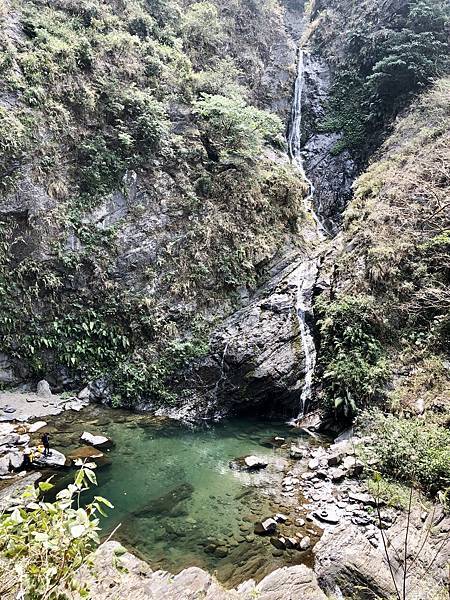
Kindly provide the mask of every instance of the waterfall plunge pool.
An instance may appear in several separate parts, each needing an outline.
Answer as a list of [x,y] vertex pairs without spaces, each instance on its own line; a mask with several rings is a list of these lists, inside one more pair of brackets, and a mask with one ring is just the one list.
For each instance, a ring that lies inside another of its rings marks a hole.
[[[281,526],[281,534],[292,535],[294,531],[315,539],[320,535],[309,522],[300,530],[294,518],[306,517],[306,512],[298,510],[299,503],[280,496],[281,482],[288,467],[287,448],[275,448],[270,442],[276,435],[305,444],[312,443],[311,439],[282,423],[243,418],[191,427],[173,421],[92,405],[80,413],[68,412],[53,418],[46,429],[50,432],[52,446],[66,453],[84,444],[78,440],[82,431],[106,435],[116,443],[110,451],[105,451],[106,464],[97,469],[98,486],[88,493],[105,496],[115,507],[101,523],[102,533],[106,536],[120,524],[113,537],[156,569],[160,568],[175,573],[189,566],[199,566],[214,574],[229,588],[249,578],[260,579],[279,566],[303,563],[312,564],[312,551],[278,550],[270,543],[270,537],[254,536],[254,523],[280,512],[289,516],[288,524]],[[250,454],[266,459],[269,464],[266,469],[253,473],[230,469],[229,462],[234,458]],[[73,476],[72,472],[58,475],[58,487],[67,484]]]

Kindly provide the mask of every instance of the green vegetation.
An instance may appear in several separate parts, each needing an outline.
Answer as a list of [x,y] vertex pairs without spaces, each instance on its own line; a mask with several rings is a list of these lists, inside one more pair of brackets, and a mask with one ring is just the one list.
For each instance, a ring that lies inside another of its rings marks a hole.
[[89,593],[82,577],[77,577],[81,568],[89,566],[89,557],[100,542],[98,532],[98,514],[104,515],[103,507],[113,508],[110,501],[96,495],[93,502],[81,509],[80,504],[80,495],[89,488],[90,483],[96,485],[95,463],[80,463],[73,483],[58,493],[54,502],[48,502],[40,497],[42,493],[51,490],[53,486],[49,481],[40,483],[38,488],[29,485],[21,498],[21,503],[10,512],[0,514],[0,549],[2,556],[0,563],[0,596],[18,597],[28,600],[62,600],[67,598],[67,591],[77,591],[81,598],[89,598]]
[[[321,126],[328,131],[342,131],[343,135],[333,151],[337,153],[346,148],[358,152],[372,150],[386,126],[410,100],[412,96],[420,92],[448,69],[449,50],[447,32],[450,15],[449,4],[444,0],[411,0],[402,4],[397,2],[380,4],[374,1],[357,4],[328,0],[321,4],[321,13],[315,15],[319,24],[313,36],[314,45],[334,64],[334,78],[328,115]],[[343,35],[335,36],[336,30],[342,31]]]
[[216,161],[231,162],[235,159],[241,160],[257,158],[261,155],[264,141],[275,141],[278,137],[278,142],[282,144],[282,124],[280,119],[276,116],[247,105],[242,99],[229,98],[219,95],[205,95],[196,104],[196,110],[203,118],[202,134],[209,157]]
[[387,477],[394,478],[409,484],[419,486],[425,493],[435,496],[440,492],[447,493],[450,487],[450,433],[446,428],[426,422],[422,419],[406,419],[398,418],[392,415],[385,416],[379,411],[364,414],[362,418],[364,425],[374,437],[374,442],[371,449],[371,457],[377,460],[375,468]]
[[[332,296],[322,295],[317,306],[323,340],[319,360],[325,375],[323,387],[326,400],[342,398],[341,390],[351,384],[353,402],[358,406],[377,399],[386,400],[397,414],[414,415],[425,410],[429,421],[444,424],[449,418],[450,379],[448,370],[450,287],[449,271],[450,257],[447,187],[449,182],[446,161],[449,124],[448,107],[449,80],[445,78],[440,80],[414,104],[408,114],[398,121],[393,132],[383,145],[377,158],[354,184],[354,198],[344,214],[344,246],[347,250],[338,254]],[[355,328],[357,332],[353,343],[350,336]],[[389,378],[394,385],[386,385]]]
[[374,400],[379,399],[388,375],[386,359],[380,339],[383,335],[385,325],[378,315],[374,299],[361,295],[343,297],[331,302],[320,297],[316,304],[319,321],[321,343],[319,367],[322,384],[322,399],[329,408],[333,408],[338,415],[353,416],[358,410],[368,405]]
[[302,189],[294,172],[265,158],[265,146],[280,143],[281,120],[264,109],[265,91],[258,88],[271,42],[284,33],[278,2],[238,0],[225,10],[220,0],[198,2],[130,0],[124,3],[59,1],[53,2],[12,0],[14,10],[0,14],[0,67],[4,92],[10,99],[0,111],[0,166],[2,201],[9,215],[1,220],[0,283],[0,346],[27,377],[48,379],[72,387],[97,379],[103,380],[111,403],[131,405],[142,400],[158,403],[173,401],[187,365],[207,352],[207,336],[214,325],[234,308],[240,286],[255,286],[264,273],[265,265],[289,236],[296,239],[302,214]]

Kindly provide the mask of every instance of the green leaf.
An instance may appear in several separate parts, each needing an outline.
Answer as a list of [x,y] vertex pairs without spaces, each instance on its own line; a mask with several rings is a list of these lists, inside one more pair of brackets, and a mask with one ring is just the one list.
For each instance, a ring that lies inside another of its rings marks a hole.
[[101,503],[105,505],[109,508],[113,509],[114,507],[112,503],[108,500],[100,496],[95,496],[94,498],[96,501]]
[[50,490],[54,487],[54,485],[49,483],[50,482],[43,482],[39,483],[39,488],[42,492],[46,492]]

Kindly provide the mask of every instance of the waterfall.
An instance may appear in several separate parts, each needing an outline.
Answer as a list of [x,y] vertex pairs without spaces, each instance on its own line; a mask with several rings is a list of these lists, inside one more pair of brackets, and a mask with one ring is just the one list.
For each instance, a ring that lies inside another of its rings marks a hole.
[[[299,413],[294,422],[303,417],[311,400],[313,379],[316,361],[316,348],[313,333],[308,320],[308,314],[312,317],[312,297],[314,285],[317,277],[319,266],[317,258],[307,259],[300,264],[295,276],[295,283],[297,284],[296,311],[299,327],[303,351],[305,356],[305,378],[301,393],[299,407]],[[298,54],[298,62],[294,93],[288,137],[288,150],[291,160],[308,186],[308,193],[304,199],[305,210],[312,215],[316,225],[317,236],[321,241],[326,238],[327,232],[321,223],[314,209],[314,185],[306,174],[303,160],[301,144],[302,100],[305,82],[305,51],[299,47]]]
[[297,71],[291,115],[288,137],[288,152],[291,159],[307,184],[309,189],[307,196],[304,199],[305,210],[313,216],[316,226],[318,237],[322,240],[327,237],[327,232],[315,211],[313,202],[314,196],[314,184],[307,176],[305,171],[301,147],[302,102],[305,79],[305,50],[299,47],[298,54]]
[[316,361],[316,347],[312,331],[308,321],[308,314],[312,317],[312,298],[314,286],[317,277],[319,265],[317,257],[312,259],[303,261],[300,265],[295,276],[295,280],[297,284],[297,293],[295,306],[302,346],[305,358],[305,377],[300,397],[299,412],[297,419],[302,418],[305,414],[312,396],[312,387]]

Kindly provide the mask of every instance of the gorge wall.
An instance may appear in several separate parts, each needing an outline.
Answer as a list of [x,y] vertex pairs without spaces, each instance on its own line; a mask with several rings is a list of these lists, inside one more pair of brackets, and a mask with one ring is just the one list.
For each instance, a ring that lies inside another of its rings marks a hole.
[[[73,2],[69,0],[4,0],[0,4],[1,83],[0,94],[1,201],[0,311],[2,383],[11,384],[48,379],[55,390],[75,388],[90,382],[93,396],[109,403],[159,409],[179,417],[216,417],[234,411],[296,416],[304,381],[305,355],[295,309],[300,284],[315,303],[317,326],[308,314],[318,350],[317,393],[323,404],[349,413],[355,403],[386,395],[386,385],[400,390],[411,366],[398,367],[399,356],[408,349],[407,365],[424,360],[419,375],[433,368],[444,390],[449,383],[445,354],[448,270],[441,266],[448,251],[448,211],[443,196],[449,177],[444,164],[445,80],[438,82],[423,103],[405,113],[412,99],[445,70],[445,3],[438,2],[429,14],[427,1],[366,3],[362,6],[326,0],[311,3],[240,0],[135,2]],[[314,208],[334,241],[321,247],[314,221],[303,204],[309,188],[287,157],[285,138],[293,94],[299,43],[306,48],[302,138],[304,164],[315,189]],[[401,71],[395,52],[404,52],[421,69]],[[321,273],[298,276],[309,258],[320,262]],[[372,166],[358,179],[350,206],[352,180],[363,171],[377,147]],[[395,116],[404,115],[384,145],[379,147]],[[422,115],[431,101],[431,114]]]

